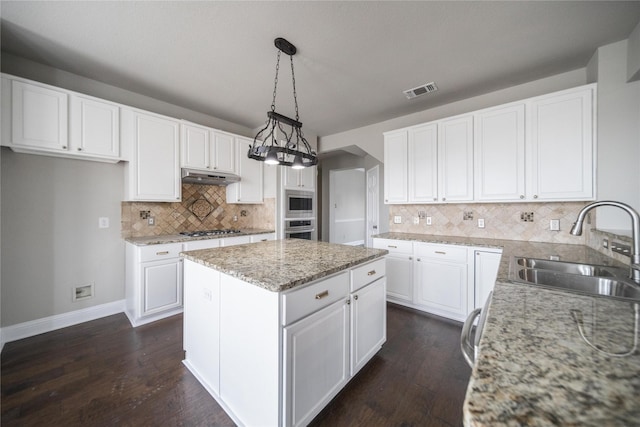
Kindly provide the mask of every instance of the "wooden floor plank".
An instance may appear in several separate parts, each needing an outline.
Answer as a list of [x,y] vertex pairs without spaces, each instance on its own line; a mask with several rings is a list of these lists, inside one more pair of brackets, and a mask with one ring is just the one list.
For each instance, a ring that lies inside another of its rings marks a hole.
[[[176,316],[132,329],[126,317],[120,314],[6,344],[1,356],[1,426],[31,426],[54,425],[77,426],[139,426],[143,425],[182,426],[232,426],[233,422],[183,365],[182,334],[182,316]],[[459,345],[460,324],[394,305],[388,304],[388,341],[382,349],[326,408],[312,422],[312,426],[406,426],[457,427],[462,425],[462,404],[470,371],[460,354]]]

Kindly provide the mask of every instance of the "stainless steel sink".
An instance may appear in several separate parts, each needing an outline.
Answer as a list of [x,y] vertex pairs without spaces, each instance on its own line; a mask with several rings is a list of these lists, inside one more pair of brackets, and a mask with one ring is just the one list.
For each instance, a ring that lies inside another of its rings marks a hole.
[[610,277],[626,277],[629,273],[627,269],[614,267],[576,263],[528,258],[516,258],[517,264],[527,268],[547,270],[563,273],[580,275],[585,276]]
[[513,265],[514,280],[522,282],[552,288],[592,295],[598,295],[637,301],[640,301],[640,286],[628,278],[628,270],[623,268],[538,259],[519,257],[515,257]]

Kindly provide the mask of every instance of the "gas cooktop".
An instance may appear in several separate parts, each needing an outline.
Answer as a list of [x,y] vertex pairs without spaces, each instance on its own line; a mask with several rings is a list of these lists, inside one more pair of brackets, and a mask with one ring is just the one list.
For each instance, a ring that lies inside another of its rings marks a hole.
[[236,234],[241,233],[241,231],[236,229],[217,229],[213,230],[208,230],[188,232],[181,232],[180,235],[192,237],[215,236],[221,235]]

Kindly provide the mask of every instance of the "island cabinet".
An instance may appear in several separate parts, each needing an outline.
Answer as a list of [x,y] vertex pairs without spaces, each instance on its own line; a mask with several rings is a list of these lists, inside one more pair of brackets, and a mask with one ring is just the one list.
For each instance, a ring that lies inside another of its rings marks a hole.
[[[361,367],[372,358],[386,340],[385,261],[380,258],[280,292],[267,289],[204,265],[188,255],[184,262],[185,297],[184,334],[185,364],[221,406],[238,425],[293,426],[307,425],[346,384]],[[260,242],[255,245],[277,245],[279,242]]]

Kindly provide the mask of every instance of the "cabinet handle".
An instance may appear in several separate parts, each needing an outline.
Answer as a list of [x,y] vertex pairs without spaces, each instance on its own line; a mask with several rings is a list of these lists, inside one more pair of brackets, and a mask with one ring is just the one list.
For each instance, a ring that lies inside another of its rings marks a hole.
[[392,245],[388,245],[389,248],[397,248],[397,246]]
[[168,255],[169,253],[169,251],[163,251],[159,252],[156,252],[156,255]]
[[442,201],[446,201],[446,198],[442,198]]
[[350,301],[351,302],[348,298],[346,301],[347,306],[348,305],[350,305]]
[[442,251],[435,251],[436,254],[446,255],[446,252]]
[[417,258],[417,261],[419,262],[422,260],[419,258]]
[[376,271],[374,270],[372,270],[367,273],[369,277],[370,276],[375,275],[376,273]]
[[79,147],[78,146],[77,151],[82,151],[82,149],[83,148]]
[[524,195],[520,195],[520,199],[524,199]]
[[266,239],[261,239],[262,242],[269,240],[265,238]]
[[354,300],[358,300],[358,296],[356,295],[354,295]]
[[62,149],[67,149],[67,146],[64,146],[63,144]]
[[409,261],[410,260],[414,259],[412,257],[408,257]]
[[330,291],[326,290],[320,293],[315,295],[315,299],[317,299],[318,300],[328,296]]
[[433,200],[436,201],[437,201],[437,197],[434,197]]
[[533,198],[536,199],[538,198],[538,195],[534,195]]
[[385,202],[388,202],[388,199],[385,199]]

